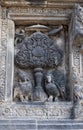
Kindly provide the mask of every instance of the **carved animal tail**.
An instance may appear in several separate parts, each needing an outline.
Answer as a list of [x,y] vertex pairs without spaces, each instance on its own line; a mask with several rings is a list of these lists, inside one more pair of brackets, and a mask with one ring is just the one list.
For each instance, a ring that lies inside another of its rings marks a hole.
[[57,87],[59,91],[61,97],[64,99],[64,96],[62,92],[60,87],[59,87],[58,83],[55,83],[55,84]]

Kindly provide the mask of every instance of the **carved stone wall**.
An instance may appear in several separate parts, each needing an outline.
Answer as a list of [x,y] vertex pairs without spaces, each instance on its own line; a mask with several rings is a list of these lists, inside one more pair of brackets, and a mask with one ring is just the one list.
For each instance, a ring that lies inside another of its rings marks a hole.
[[[47,0],[47,2],[41,3],[43,4],[38,3],[39,7],[33,2],[24,2],[24,4],[21,2],[11,2],[5,1],[1,2],[0,11],[0,102],[1,100],[0,109],[0,115],[3,119],[6,118],[12,119],[16,118],[39,119],[67,119],[71,118],[72,110],[74,118],[83,119],[83,110],[82,112],[83,104],[82,102],[83,98],[83,87],[82,89],[83,83],[83,55],[81,50],[83,50],[82,46],[78,45],[78,41],[72,41],[74,35],[73,28],[76,29],[74,25],[71,21],[70,37],[68,33],[70,22],[70,18],[73,11],[72,8],[73,3],[66,3],[64,4],[56,3],[53,1]],[[24,89],[19,89],[19,86],[26,87],[29,82],[30,87],[34,87],[36,95],[36,100],[33,100],[31,93],[29,96],[29,102],[26,98],[25,102],[24,99],[28,95]],[[56,96],[49,92],[49,95],[47,90],[42,91],[43,86],[48,87],[51,83],[50,91],[52,87],[56,88]],[[47,91],[49,101],[43,100],[45,96]],[[34,24],[37,27],[42,25],[43,29],[36,28],[36,31],[33,26]],[[16,73],[21,70],[23,77],[16,74]],[[16,46],[16,39],[20,45]],[[17,88],[15,88],[16,93],[14,93],[14,88],[17,84]],[[55,98],[58,97],[59,101],[56,101]],[[57,87],[57,83],[61,87],[59,88]],[[35,87],[39,85],[40,89]],[[74,21],[74,17],[72,17],[73,22]],[[55,97],[51,98],[51,96],[55,96]],[[73,97],[75,98],[75,103],[73,98]],[[29,78],[27,77],[29,73]],[[79,3],[83,4],[83,2]],[[48,30],[44,30],[48,28]],[[50,79],[50,83],[48,82]],[[16,100],[20,100],[20,102]],[[48,78],[51,77],[51,79]],[[60,93],[60,95],[57,94]],[[67,101],[70,100],[70,102]],[[58,9],[57,7],[58,4]],[[64,90],[65,87],[65,92]],[[64,93],[64,98],[63,96]]]

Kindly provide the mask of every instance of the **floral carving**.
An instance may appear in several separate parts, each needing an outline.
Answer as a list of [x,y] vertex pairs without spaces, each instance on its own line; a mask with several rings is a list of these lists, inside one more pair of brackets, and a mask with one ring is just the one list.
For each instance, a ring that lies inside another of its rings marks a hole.
[[25,68],[30,67],[52,67],[56,66],[60,64],[62,60],[63,54],[62,50],[59,49],[57,45],[56,45],[52,39],[51,39],[46,35],[40,32],[37,32],[33,34],[29,37],[25,37],[23,41],[23,44],[20,49],[18,53],[16,54],[15,59],[15,63],[21,67]]

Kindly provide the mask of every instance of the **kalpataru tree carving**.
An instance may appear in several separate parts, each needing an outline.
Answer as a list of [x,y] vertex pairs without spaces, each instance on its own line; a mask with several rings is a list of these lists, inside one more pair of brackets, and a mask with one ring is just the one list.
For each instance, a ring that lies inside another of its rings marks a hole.
[[36,67],[34,68],[41,67],[54,67],[60,64],[62,60],[63,54],[62,50],[60,50],[56,44],[55,44],[53,40],[52,40],[46,35],[40,32],[37,32],[33,34],[29,37],[26,37],[23,42],[23,44],[21,49],[17,54],[15,58],[15,63],[19,65],[22,68],[33,67],[31,68]]
[[[46,35],[44,33],[38,32],[33,33],[31,36],[27,37],[24,36],[24,32],[20,33],[20,35],[21,37],[22,35],[22,41],[17,52],[15,54],[15,63],[19,68],[27,70],[29,68],[31,68],[32,69],[34,74],[33,73],[34,79],[34,89],[31,85],[32,91],[32,95],[34,96],[30,96],[33,98],[29,98],[30,100],[41,101],[45,101],[47,98],[47,93],[45,91],[45,85],[42,85],[44,74],[44,68],[51,68],[51,69],[56,67],[60,65],[62,65],[61,64],[63,60],[63,51],[56,45],[55,41],[50,38]],[[16,86],[20,86],[20,91],[24,91],[21,89],[23,85],[18,81],[18,84],[20,84]],[[19,92],[18,94],[14,94],[14,98],[17,97],[19,97],[16,95],[19,95],[20,95]],[[61,31],[62,28],[58,29],[57,28],[58,32]],[[57,87],[56,88],[58,93],[60,93]],[[23,101],[23,97],[22,99],[20,96],[20,100]],[[26,86],[28,87],[28,81]],[[59,95],[54,96],[56,97]],[[54,86],[56,86],[55,83]],[[15,86],[14,88],[16,88]],[[14,90],[15,92],[15,89]],[[22,92],[21,93],[22,95]],[[28,93],[27,94],[28,96]]]

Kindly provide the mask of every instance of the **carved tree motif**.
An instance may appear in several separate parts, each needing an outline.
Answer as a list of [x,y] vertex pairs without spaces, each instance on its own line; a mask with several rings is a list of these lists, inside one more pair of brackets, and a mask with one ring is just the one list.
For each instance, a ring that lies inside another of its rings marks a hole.
[[15,59],[15,63],[21,67],[23,68],[34,67],[52,67],[56,66],[60,64],[62,60],[63,54],[62,50],[61,50],[57,47],[52,39],[51,39],[46,35],[40,32],[37,32],[33,34],[29,37],[24,38],[23,44],[21,48],[20,47],[20,51],[16,54]]

